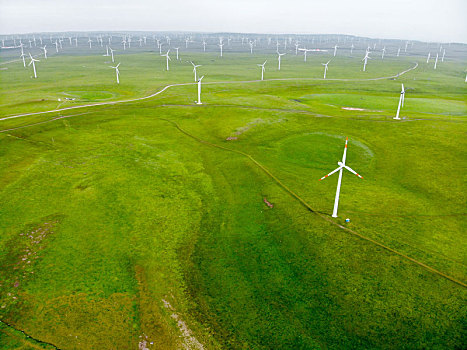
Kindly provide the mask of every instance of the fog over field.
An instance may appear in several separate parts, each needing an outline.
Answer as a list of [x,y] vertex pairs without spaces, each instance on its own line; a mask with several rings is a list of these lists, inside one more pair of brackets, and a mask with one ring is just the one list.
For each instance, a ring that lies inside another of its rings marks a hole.
[[440,2],[433,0],[416,0],[410,1],[398,0],[384,1],[362,0],[349,1],[345,0],[315,1],[295,0],[286,1],[278,0],[239,0],[235,1],[217,0],[186,1],[182,0],[163,1],[142,0],[138,1],[108,0],[95,1],[87,0],[78,1],[64,0],[60,1],[46,0],[41,1],[25,0],[0,0],[0,34],[6,34],[36,32],[137,30],[152,31],[196,31],[219,32],[268,33],[283,33],[348,34],[378,38],[388,38],[448,42],[467,42],[467,25],[464,17],[467,12],[467,0],[448,0]]

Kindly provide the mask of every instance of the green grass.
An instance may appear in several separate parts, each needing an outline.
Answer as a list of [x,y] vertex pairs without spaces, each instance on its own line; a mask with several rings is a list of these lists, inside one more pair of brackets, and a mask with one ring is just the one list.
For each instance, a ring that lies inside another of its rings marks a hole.
[[[57,55],[38,65],[39,79],[33,80],[19,62],[6,65],[9,69],[0,71],[1,117],[76,105],[140,97],[152,94],[168,84],[194,82],[189,58],[202,65],[204,106],[195,106],[196,85],[172,87],[153,99],[2,120],[0,130],[39,124],[0,133],[0,318],[34,338],[64,348],[137,348],[140,336],[147,336],[156,348],[178,348],[189,341],[176,322],[182,320],[196,339],[208,348],[283,349],[358,348],[449,349],[466,347],[466,288],[355,236],[309,211],[246,156],[227,149],[246,152],[318,212],[331,215],[337,177],[317,180],[336,167],[342,154],[345,137],[349,137],[348,164],[365,177],[361,180],[349,173],[344,173],[338,223],[466,283],[465,209],[467,188],[465,183],[467,91],[462,72],[465,62],[447,59],[435,72],[415,56],[370,61],[367,73],[361,72],[361,58],[337,57],[329,64],[328,78],[359,79],[394,75],[419,63],[420,67],[395,80],[361,81],[319,80],[326,57],[310,56],[307,63],[292,54],[286,55],[278,73],[274,54],[229,53],[221,60],[213,53],[184,53],[182,62],[172,61],[170,72],[164,72],[164,59],[152,51],[117,56],[121,66],[121,85],[114,84],[114,72],[102,56]],[[266,78],[298,78],[294,80],[241,83],[226,83],[259,78],[257,65],[268,58]],[[393,122],[401,81],[407,89],[402,122]],[[21,348],[21,339],[8,335],[12,330],[1,333],[3,349]],[[182,133],[171,121],[193,136],[228,149],[217,148]],[[275,205],[271,210],[263,203],[264,197]],[[347,111],[341,107],[357,107],[365,111]],[[62,103],[65,96],[76,100]]]

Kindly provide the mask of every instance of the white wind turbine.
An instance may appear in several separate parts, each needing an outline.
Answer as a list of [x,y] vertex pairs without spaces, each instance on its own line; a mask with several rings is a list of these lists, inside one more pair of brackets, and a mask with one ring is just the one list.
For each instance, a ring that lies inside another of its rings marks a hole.
[[438,54],[437,52],[434,66],[435,71],[436,70],[438,61]]
[[177,47],[173,49],[177,50],[176,51],[176,59],[179,60],[179,48]]
[[90,38],[89,37],[88,41],[90,49],[92,49],[92,39]]
[[367,60],[372,58],[370,57],[369,56],[370,52],[368,51],[366,51],[365,57],[361,60],[364,61],[363,71],[366,71]]
[[197,68],[203,66],[201,65],[196,65],[191,61],[190,61],[193,66],[194,78],[195,83],[197,80]]
[[171,60],[169,56],[169,54],[170,50],[168,50],[166,54],[160,56],[166,57],[166,70],[169,71],[169,61]]
[[26,56],[23,51],[22,54],[20,56],[22,59],[24,68],[26,68],[25,60],[25,56]]
[[254,43],[251,41],[249,41],[250,50],[250,54],[253,54],[253,47]]
[[354,45],[352,42],[351,48],[350,55],[352,55],[354,47]]
[[31,61],[28,65],[29,67],[32,63],[33,66],[34,76],[34,78],[37,78],[36,70],[35,66],[35,62],[41,62],[38,60],[34,59],[30,53],[29,52],[29,56],[31,60]]
[[121,43],[123,44],[123,49],[125,52],[126,48],[126,43],[127,43],[125,39],[124,37]]
[[326,79],[326,75],[328,68],[328,64],[330,63],[330,59],[327,63],[323,63],[321,64],[325,66],[324,75],[324,79]]
[[110,52],[111,56],[111,59],[114,64],[114,52],[115,50],[109,47]]
[[78,45],[78,41],[77,37],[74,38],[75,42],[75,47],[79,46]]
[[110,67],[115,69],[116,75],[116,80],[118,85],[119,83],[119,71],[118,66],[119,68],[120,63],[118,63],[117,66],[113,67],[115,66],[110,66]]
[[295,44],[295,54],[298,55],[299,44],[297,41]]
[[381,56],[382,60],[384,60],[384,56],[386,51],[385,45],[382,50],[382,58]]
[[44,58],[47,59],[47,51],[46,46],[45,44],[42,48],[44,52]]
[[443,49],[443,56],[442,54],[441,62],[444,62],[445,53],[446,51],[447,50]]
[[218,45],[220,49],[220,57],[223,57],[223,48],[224,44],[222,43],[218,44]]
[[399,57],[400,53],[400,49],[401,50],[399,46],[397,53],[397,57]]
[[55,44],[56,52],[58,53],[59,52],[58,45],[59,45],[57,39],[54,44]]
[[109,48],[107,44],[106,47],[106,54],[102,55],[105,57],[111,56],[109,54]]
[[281,68],[281,57],[287,54],[285,53],[280,54],[278,50],[277,52],[278,56],[278,69],[280,72]]
[[334,47],[334,52],[333,56],[335,57],[337,53],[337,49],[338,47],[336,44]]
[[429,52],[427,56],[426,64],[427,63],[429,63],[429,58],[430,60],[431,53]]
[[339,167],[334,170],[320,179],[320,181],[339,171],[339,175],[338,180],[336,192],[332,217],[337,217],[339,200],[340,190],[342,179],[343,168],[349,171],[359,177],[363,179],[363,177],[356,172],[345,164],[346,160],[346,154],[347,150],[348,138],[346,138],[345,146],[342,161],[338,163]]
[[402,85],[402,90],[401,90],[399,102],[396,115],[397,116],[392,119],[400,120],[401,118],[399,117],[401,106],[402,108],[404,104],[405,94],[405,89],[403,83]]
[[256,65],[261,67],[261,80],[264,80],[265,64],[267,63],[267,59],[263,64],[258,64]]
[[198,79],[198,99],[196,103],[200,105],[202,104],[201,99],[201,82],[204,77],[205,76],[203,76]]
[[206,50],[206,44],[207,44],[205,40],[203,38],[203,43],[202,41],[203,47],[203,52],[207,51]]

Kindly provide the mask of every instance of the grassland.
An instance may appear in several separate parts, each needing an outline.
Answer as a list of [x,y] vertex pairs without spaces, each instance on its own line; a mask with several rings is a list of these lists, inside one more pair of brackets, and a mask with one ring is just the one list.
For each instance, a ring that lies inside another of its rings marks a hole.
[[[169,84],[191,83],[170,88],[153,98],[0,120],[0,319],[9,325],[0,327],[0,347],[8,349],[56,346],[61,349],[136,349],[143,338],[150,349],[196,348],[277,349],[427,349],[458,349],[466,347],[466,230],[466,85],[464,81],[465,58],[447,59],[435,71],[419,56],[376,58],[369,63],[367,72],[361,72],[361,56],[340,55],[331,61],[326,81],[322,80],[322,62],[327,62],[329,54],[308,57],[308,62],[290,52],[283,60],[280,73],[276,68],[275,56],[266,52],[253,55],[227,52],[221,60],[217,53],[183,52],[180,61],[172,61],[169,73],[164,70],[166,60],[153,51],[116,55],[121,71],[119,86],[106,56],[67,53],[53,56],[37,65],[39,80],[30,79],[31,72],[19,62],[2,65],[0,109],[2,117],[66,107],[139,98],[153,94]],[[364,176],[364,180],[344,173],[338,219],[330,219],[337,178],[316,181],[335,167],[341,156],[345,137],[349,137],[348,164]],[[339,224],[446,274],[461,285],[342,229]],[[190,60],[203,65],[198,72],[205,75],[201,107],[194,104],[196,92]],[[402,122],[392,121],[402,82],[407,90]],[[268,59],[265,79],[291,79],[259,82],[260,71],[256,64]],[[417,68],[395,79],[365,80],[393,76],[417,64]],[[311,212],[276,180],[301,197],[315,212]],[[275,206],[268,209],[264,197]],[[18,329],[35,339],[30,341]],[[345,106],[364,110],[344,110]]]

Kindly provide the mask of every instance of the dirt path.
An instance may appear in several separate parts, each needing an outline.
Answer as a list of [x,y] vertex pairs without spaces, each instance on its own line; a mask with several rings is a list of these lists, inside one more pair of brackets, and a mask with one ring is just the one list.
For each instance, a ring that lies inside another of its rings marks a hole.
[[[138,98],[124,100],[104,102],[69,107],[38,112],[27,113],[0,118],[0,121],[28,116],[52,113],[81,108],[108,105],[112,105],[139,101],[149,99],[162,93],[172,87],[194,85],[198,84],[194,82],[192,83],[185,83],[171,84],[164,87],[160,90],[150,95]],[[321,78],[284,78],[280,79],[255,80],[241,81],[213,82],[207,82],[202,85],[228,84],[241,84],[274,81],[289,81],[306,80],[325,81]],[[418,67],[418,62],[414,66],[404,71],[392,76],[375,78],[361,79],[326,79],[326,81],[371,81],[389,79],[398,77]]]

